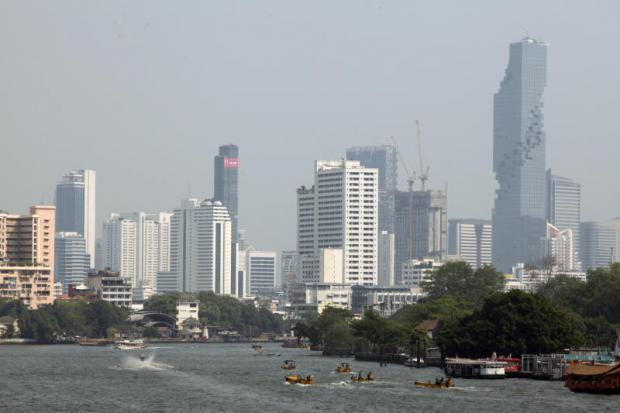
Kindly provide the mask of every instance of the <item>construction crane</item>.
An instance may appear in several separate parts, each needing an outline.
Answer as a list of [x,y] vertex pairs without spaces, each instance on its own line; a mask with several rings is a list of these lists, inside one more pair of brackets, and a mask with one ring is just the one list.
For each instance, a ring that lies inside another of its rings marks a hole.
[[413,259],[413,190],[415,179],[415,171],[409,169],[394,137],[390,137],[394,145],[395,149],[407,176],[408,192],[408,208],[406,221],[407,223],[407,260]]
[[419,163],[420,173],[419,178],[421,182],[421,188],[423,192],[425,189],[425,182],[429,179],[430,175],[430,168],[427,162],[426,166],[423,160],[423,156],[422,147],[420,126],[418,120],[416,120],[417,136],[418,149]]

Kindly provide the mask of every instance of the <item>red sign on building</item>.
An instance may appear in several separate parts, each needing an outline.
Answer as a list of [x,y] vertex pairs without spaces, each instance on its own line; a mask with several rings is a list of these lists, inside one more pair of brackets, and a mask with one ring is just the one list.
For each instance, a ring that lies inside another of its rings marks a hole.
[[238,158],[234,158],[226,157],[224,159],[224,168],[227,169],[234,169],[238,168],[239,164],[239,162]]

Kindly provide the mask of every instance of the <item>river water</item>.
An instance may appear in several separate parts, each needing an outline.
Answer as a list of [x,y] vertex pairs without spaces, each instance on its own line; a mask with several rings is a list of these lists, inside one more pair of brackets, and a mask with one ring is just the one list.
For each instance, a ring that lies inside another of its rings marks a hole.
[[[437,368],[415,369],[394,365],[380,368],[377,363],[363,362],[322,356],[318,353],[297,349],[284,349],[276,344],[265,344],[262,356],[255,353],[248,344],[163,344],[152,346],[143,352],[148,357],[144,362],[139,359],[140,351],[119,351],[109,347],[83,347],[72,345],[38,346],[0,346],[0,412],[297,412],[402,412],[407,411],[452,412],[551,412],[620,411],[620,396],[601,396],[571,393],[562,383],[516,379],[491,381],[479,380],[456,380],[456,388],[442,391],[414,387],[415,379],[433,379],[441,373]],[[317,381],[315,386],[290,385],[284,382],[285,371],[279,368],[284,359],[295,359],[300,373],[314,375]],[[377,381],[371,383],[351,384],[347,374],[341,375],[332,372],[341,360],[351,362],[354,370],[373,371]]]

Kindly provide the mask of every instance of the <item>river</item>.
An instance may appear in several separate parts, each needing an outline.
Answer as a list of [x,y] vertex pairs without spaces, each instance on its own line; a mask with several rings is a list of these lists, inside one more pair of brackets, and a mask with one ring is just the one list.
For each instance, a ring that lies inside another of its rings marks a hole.
[[[28,345],[0,346],[0,412],[304,412],[402,412],[406,411],[469,412],[546,412],[617,411],[620,406],[620,396],[601,396],[571,393],[562,383],[519,379],[495,380],[456,380],[456,388],[442,391],[414,387],[414,379],[433,379],[441,373],[437,368],[415,369],[394,365],[380,368],[378,364],[322,356],[318,353],[297,349],[284,349],[276,344],[266,344],[262,356],[255,353],[248,344],[155,344],[143,352],[149,357],[140,362],[139,351],[119,351],[109,347],[84,347],[73,345],[34,346]],[[286,385],[280,365],[284,359],[296,359],[298,372],[314,375],[317,381],[315,386]],[[376,382],[351,385],[348,374],[340,375],[333,372],[340,360],[351,362],[354,370],[373,371]]]

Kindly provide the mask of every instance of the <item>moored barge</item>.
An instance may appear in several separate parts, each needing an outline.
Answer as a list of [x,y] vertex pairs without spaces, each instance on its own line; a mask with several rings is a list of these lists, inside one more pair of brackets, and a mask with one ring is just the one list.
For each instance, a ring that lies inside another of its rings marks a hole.
[[603,394],[620,394],[620,364],[607,365],[578,363],[573,363],[568,365],[565,386],[574,392],[579,392]]
[[507,376],[505,370],[508,363],[504,361],[490,360],[482,360],[455,358],[447,358],[445,364],[445,374],[449,377],[480,379],[503,379]]

